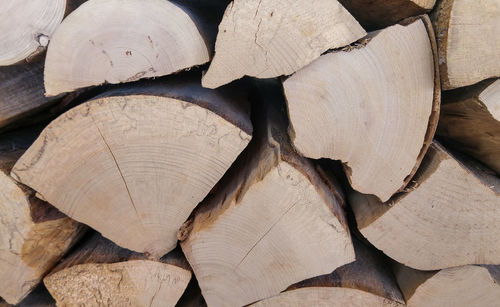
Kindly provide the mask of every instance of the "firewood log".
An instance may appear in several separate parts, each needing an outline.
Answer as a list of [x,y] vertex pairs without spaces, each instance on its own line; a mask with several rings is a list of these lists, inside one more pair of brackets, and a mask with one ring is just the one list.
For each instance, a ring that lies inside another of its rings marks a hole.
[[376,247],[395,260],[410,267],[422,270],[433,270],[469,264],[500,264],[500,246],[499,242],[500,232],[500,179],[483,166],[450,153],[437,143],[433,143],[413,182],[404,193],[397,195],[387,203],[382,203],[372,196],[355,193],[351,195],[350,200],[360,232]]
[[15,182],[9,175],[10,170],[17,159],[29,145],[31,133],[13,133],[2,136],[0,143],[0,270],[1,274],[0,281],[0,296],[9,303],[16,304],[29,294],[32,289],[36,287],[45,273],[54,265],[79,237],[83,229],[81,225],[65,216],[48,204],[36,198],[34,191]]
[[286,131],[285,112],[276,105],[280,100],[281,88],[274,88],[276,84],[260,84],[262,109],[253,112],[259,114],[254,121],[257,126],[252,141],[211,193],[194,212],[193,216],[178,233],[182,248],[196,276],[208,306],[242,306],[278,294],[292,284],[311,277],[329,273],[338,267],[354,260],[354,253],[347,223],[341,205],[340,193],[331,181],[316,170],[312,162],[298,155],[291,146]]
[[373,194],[385,201],[405,187],[415,172],[433,137],[438,117],[440,90],[433,32],[427,16],[405,21],[405,25],[395,25],[370,35],[362,44],[324,55],[286,80],[284,84],[295,145],[298,151],[307,157],[336,159],[344,162],[349,179],[354,189],[367,194]]
[[435,12],[432,14],[438,43],[441,78],[441,83],[444,90],[471,85],[483,80],[493,77],[500,77],[500,21],[500,3],[496,0],[442,0],[437,3]]
[[406,300],[408,306],[473,306],[497,306],[500,301],[500,266],[479,265],[470,265],[445,269],[438,271],[420,271],[409,268],[402,265],[398,265],[395,271],[398,282]]
[[406,18],[426,13],[434,7],[436,0],[338,0],[360,23],[364,27],[371,30],[378,29],[392,25]]
[[44,285],[41,282],[37,287],[28,294],[22,301],[15,305],[9,304],[0,298],[0,307],[16,307],[14,306],[21,307],[56,307],[55,301],[50,294]]
[[450,91],[443,92],[441,113],[437,133],[443,140],[450,141],[450,145],[463,151],[484,163],[493,170],[500,174],[500,79],[486,80],[470,87],[461,88]]
[[327,50],[347,45],[363,37],[366,33],[354,18],[335,0],[321,0],[317,1],[299,0],[235,0],[227,8],[219,28],[215,49],[215,55],[210,67],[202,81],[203,86],[213,88],[223,85],[246,75],[259,78],[268,78],[291,74],[314,60]]
[[144,255],[121,248],[98,234],[95,234],[59,264],[44,280],[46,287],[55,299],[58,306],[175,306],[189,282],[191,277],[190,268],[179,249],[175,250],[158,260],[150,260]]
[[245,100],[235,98],[235,94],[246,95],[238,88],[230,88],[219,91],[204,89],[199,84],[199,78],[176,76],[176,78],[119,87],[70,110],[51,123],[14,166],[12,176],[37,191],[48,201],[67,215],[92,227],[122,247],[149,254],[158,259],[177,245],[177,231],[198,203],[203,199],[249,142],[252,129]]
[[358,241],[353,239],[356,256],[356,261],[338,268],[332,273],[316,277],[297,283],[278,295],[261,301],[253,305],[253,307],[292,306],[300,307],[305,306],[340,306],[399,306],[405,302],[387,261],[380,252],[370,249]]
[[165,0],[90,0],[83,4],[66,18],[54,34],[47,52],[45,67],[45,82],[46,94],[50,96],[84,87],[106,83],[120,83],[170,74],[208,62],[213,38],[216,24],[212,26],[203,19],[204,14],[199,14],[180,4],[175,4]]

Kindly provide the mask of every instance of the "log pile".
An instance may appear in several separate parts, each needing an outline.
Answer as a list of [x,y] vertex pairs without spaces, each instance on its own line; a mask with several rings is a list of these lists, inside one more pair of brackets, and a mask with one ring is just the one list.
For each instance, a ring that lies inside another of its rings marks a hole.
[[499,0],[271,0],[58,0],[20,1],[6,0],[0,11],[0,227],[0,306],[393,306],[497,306],[500,301],[500,5]]

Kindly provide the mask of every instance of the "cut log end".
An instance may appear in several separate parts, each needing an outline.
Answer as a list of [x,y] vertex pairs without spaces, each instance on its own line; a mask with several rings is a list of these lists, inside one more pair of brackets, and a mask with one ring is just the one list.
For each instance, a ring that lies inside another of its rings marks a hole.
[[2,16],[0,19],[0,30],[1,34],[0,45],[0,66],[16,64],[46,48],[49,39],[63,19],[66,8],[67,0],[51,0],[29,1],[5,0],[2,4]]
[[423,270],[432,270],[475,263],[494,264],[499,262],[500,251],[497,242],[500,235],[500,199],[499,195],[500,179],[481,167],[451,155],[440,145],[434,144],[430,149],[412,184],[406,192],[393,198],[389,203],[383,203],[371,196],[353,193],[350,199],[361,233],[374,245],[392,258],[408,266]]
[[[326,54],[285,81],[284,86],[291,122],[295,135],[294,144],[301,153],[308,157],[341,160],[345,163],[349,179],[354,189],[364,193],[375,195],[384,201],[406,186],[419,164],[434,134],[439,108],[439,85],[434,40],[428,19],[423,16],[406,25],[395,25],[373,35],[366,45],[353,49]],[[339,70],[344,72],[338,75],[331,72]]]
[[106,83],[118,83],[135,81],[139,79],[171,74],[181,70],[205,63],[209,60],[210,49],[209,44],[202,35],[196,17],[184,6],[161,0],[128,0],[124,1],[118,0],[104,1],[88,0],[68,16],[54,34],[47,52],[45,71],[45,83],[46,95],[51,96],[81,88]]
[[363,37],[366,33],[353,17],[336,0],[306,1],[291,1],[253,0],[249,1],[235,0],[227,8],[219,28],[215,49],[215,55],[208,71],[203,78],[203,86],[213,88],[226,84],[245,75],[260,78],[268,78],[291,74],[314,60],[327,50],[347,45]]
[[[199,102],[193,99],[187,101],[154,94],[115,93],[92,100],[69,111],[51,123],[12,169],[13,176],[42,194],[48,201],[67,215],[92,227],[119,245],[136,251],[148,253],[157,259],[175,247],[177,240],[176,233],[193,209],[207,194],[250,140],[251,127],[247,114],[234,112],[235,108],[227,97],[216,98],[209,90],[196,91],[197,87],[181,85],[177,86],[167,85],[150,86],[143,91],[152,93],[166,91],[177,98],[183,93],[195,95]],[[215,112],[216,108],[226,116],[239,115],[229,122]],[[241,128],[231,122],[242,123]]]
[[60,271],[45,278],[44,283],[51,294],[55,299],[58,306],[93,305],[124,306],[175,306],[185,289],[191,277],[191,271],[173,265],[147,260],[135,260],[108,264],[81,264]]

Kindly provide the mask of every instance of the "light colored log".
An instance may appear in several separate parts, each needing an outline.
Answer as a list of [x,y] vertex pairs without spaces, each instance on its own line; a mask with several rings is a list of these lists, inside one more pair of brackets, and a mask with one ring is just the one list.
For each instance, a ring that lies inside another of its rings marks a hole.
[[356,261],[338,268],[329,274],[316,277],[297,283],[278,295],[258,302],[251,306],[256,307],[289,306],[291,307],[312,306],[332,307],[353,306],[400,306],[405,303],[391,270],[385,258],[378,251],[372,250],[353,239],[356,255]]
[[0,12],[0,66],[11,65],[21,61],[45,49],[50,39],[57,27],[61,22],[65,14],[67,0],[3,0]]
[[240,78],[246,75],[259,78],[268,78],[291,74],[314,60],[327,50],[347,45],[363,37],[366,33],[354,18],[335,0],[319,0],[315,1],[301,0],[234,0],[227,8],[219,28],[215,49],[215,55],[209,69],[201,81],[204,87],[215,88]]
[[426,13],[434,7],[436,0],[339,0],[340,3],[359,21],[361,25],[368,29],[378,29],[392,25],[406,18]]
[[500,235],[500,179],[490,171],[465,159],[459,159],[448,152],[436,142],[430,148],[427,155],[412,184],[404,193],[396,196],[387,203],[382,203],[374,197],[357,193],[351,195],[350,200],[360,232],[376,247],[395,260],[410,267],[422,270],[433,270],[470,264],[493,264],[500,263],[500,245],[498,239]]
[[72,245],[80,235],[83,229],[81,225],[63,215],[50,205],[39,200],[34,197],[34,191],[16,183],[8,174],[17,159],[25,149],[26,135],[5,134],[0,141],[0,270],[1,274],[0,283],[0,296],[9,303],[16,304],[29,294],[38,284],[42,278]]
[[278,294],[292,284],[310,277],[328,273],[340,266],[354,260],[354,253],[348,227],[335,186],[327,184],[329,178],[321,177],[312,163],[296,154],[289,144],[284,121],[286,115],[274,110],[274,103],[279,100],[281,90],[278,85],[277,91],[266,90],[267,100],[263,103],[273,110],[260,110],[255,122],[259,123],[252,142],[236,161],[211,194],[194,213],[194,217],[180,231],[181,246],[196,276],[208,306],[242,306]]
[[444,140],[451,141],[449,145],[455,147],[479,160],[495,171],[500,175],[500,79],[491,79],[472,86],[444,92],[439,125],[437,132]]
[[191,272],[188,265],[183,258],[182,253],[178,250],[172,252],[157,261],[147,259],[144,255],[123,249],[96,234],[87,241],[59,264],[50,275],[44,278],[45,285],[55,299],[58,306],[158,306],[174,307],[191,279]]
[[437,5],[433,18],[438,42],[441,77],[441,83],[444,90],[471,85],[483,80],[493,77],[500,77],[500,21],[500,3],[496,0],[440,0]]
[[209,29],[201,19],[186,7],[163,0],[89,0],[68,16],[54,34],[47,52],[45,68],[45,82],[46,94],[50,96],[84,87],[106,83],[118,83],[134,81],[138,79],[166,75],[207,62],[211,53]]
[[434,306],[438,307],[449,306],[475,306],[490,307],[497,306],[500,299],[500,266],[484,266],[470,265],[445,269],[435,272],[427,272],[415,270],[401,265],[396,268],[396,275],[398,282],[407,302],[407,306]]
[[295,146],[300,153],[311,158],[328,158],[343,161],[352,187],[362,193],[373,194],[385,201],[405,187],[415,172],[433,137],[438,117],[440,91],[433,32],[426,16],[408,21],[403,25],[396,25],[372,34],[364,44],[324,55],[283,82],[287,100]]
[[195,207],[207,194],[249,142],[252,129],[248,114],[246,101],[235,98],[233,92],[208,90],[199,86],[199,79],[184,79],[180,76],[164,81],[125,87],[105,94],[70,110],[51,123],[15,165],[11,174],[18,180],[33,188],[52,204],[67,215],[92,227],[122,247],[160,257],[175,247],[177,240],[176,233]]

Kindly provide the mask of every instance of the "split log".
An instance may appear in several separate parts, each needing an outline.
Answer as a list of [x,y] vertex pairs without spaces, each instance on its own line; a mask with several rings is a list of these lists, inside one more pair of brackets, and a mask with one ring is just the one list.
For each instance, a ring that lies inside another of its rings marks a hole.
[[395,260],[410,267],[422,270],[433,270],[470,264],[500,264],[500,246],[497,241],[500,236],[500,179],[491,172],[480,165],[451,154],[436,142],[430,148],[423,163],[406,192],[396,196],[387,203],[382,203],[372,196],[355,193],[351,194],[350,201],[361,233],[376,247]]
[[383,28],[394,24],[406,18],[426,13],[434,7],[436,0],[338,0],[360,23],[364,27],[371,30]]
[[5,299],[8,303],[15,304],[22,300],[38,284],[45,273],[54,265],[79,237],[83,229],[81,225],[68,218],[51,206],[35,197],[35,192],[24,186],[17,184],[8,174],[17,159],[28,146],[30,134],[5,134],[0,141],[0,270],[1,274],[0,283],[0,296]]
[[415,270],[401,265],[396,268],[396,274],[399,285],[409,306],[497,306],[500,299],[500,266],[483,266],[471,265],[444,269],[437,272],[427,272]]
[[110,91],[70,110],[51,123],[15,165],[12,171],[12,176],[37,191],[52,204],[67,215],[92,227],[120,246],[159,258],[177,245],[177,231],[195,207],[209,192],[249,142],[252,129],[245,100],[236,97],[235,93],[245,96],[240,88],[230,88],[219,91],[204,89],[199,84],[199,79],[177,77],[165,81],[136,84]]
[[310,277],[328,273],[338,267],[354,260],[354,253],[347,222],[340,204],[342,200],[334,183],[317,171],[312,162],[299,156],[290,145],[286,131],[285,112],[278,111],[275,102],[282,101],[281,90],[268,85],[261,95],[266,95],[264,110],[259,110],[254,122],[259,123],[250,144],[211,193],[194,212],[193,216],[178,233],[182,248],[197,277],[203,296],[209,306],[242,306],[278,294],[292,284]]
[[215,55],[210,67],[202,81],[204,87],[215,88],[240,78],[246,75],[259,78],[269,78],[285,75],[289,75],[311,62],[327,50],[347,45],[363,37],[366,33],[354,18],[335,0],[323,0],[315,1],[301,0],[297,1],[285,0],[235,0],[227,8],[219,28],[215,49]]
[[37,287],[28,294],[22,301],[15,305],[9,304],[4,301],[0,298],[0,307],[56,307],[55,301],[42,283],[40,283]]
[[440,94],[439,77],[435,52],[435,41],[429,19],[423,16],[372,34],[363,44],[324,55],[283,82],[294,137],[294,143],[298,151],[307,157],[341,160],[345,165],[346,172],[354,189],[366,194],[374,194],[384,201],[405,187],[415,172],[432,140],[438,120]]
[[48,44],[50,38],[63,19],[66,7],[67,0],[44,0],[34,1],[4,0],[2,3],[2,10],[0,16],[0,66],[11,65],[19,62],[44,50]]
[[358,241],[353,239],[356,255],[356,261],[338,268],[330,274],[315,277],[298,283],[290,287],[284,292],[276,296],[261,301],[253,305],[253,307],[278,306],[326,306],[399,306],[405,302],[386,259],[380,252],[370,249]]
[[98,234],[95,234],[59,264],[44,280],[46,287],[55,299],[58,306],[175,306],[191,279],[191,271],[179,248],[156,261],[147,259],[144,255],[121,248]]
[[134,81],[140,79],[171,74],[207,62],[211,53],[212,31],[215,31],[215,23],[212,30],[202,16],[182,5],[163,0],[89,0],[68,16],[54,34],[47,52],[45,68],[45,86],[47,95],[51,96],[81,88],[106,83],[118,83]]
[[439,49],[439,59],[441,75],[441,84],[444,90],[471,85],[483,80],[493,77],[500,77],[500,31],[500,3],[496,0],[485,0],[481,1],[471,0],[440,0],[437,5],[433,17]]
[[58,97],[54,99],[49,99],[44,96],[43,79],[43,60],[38,62],[4,67],[0,67],[0,128],[5,126],[22,117],[38,111],[42,108],[52,104]]
[[451,141],[449,144],[470,155],[479,160],[495,171],[500,175],[500,79],[494,80],[487,80],[470,87],[461,88],[449,91],[443,93],[443,100],[437,134],[447,141]]

